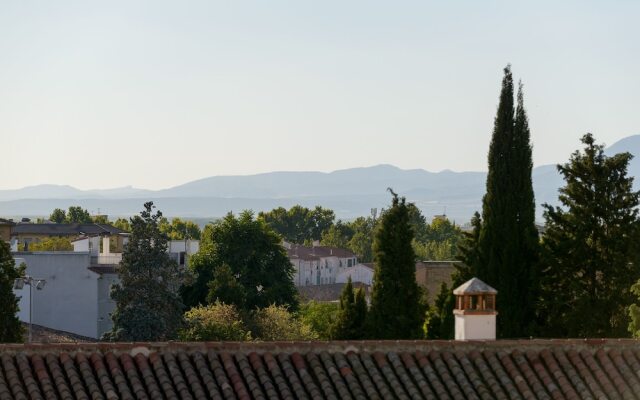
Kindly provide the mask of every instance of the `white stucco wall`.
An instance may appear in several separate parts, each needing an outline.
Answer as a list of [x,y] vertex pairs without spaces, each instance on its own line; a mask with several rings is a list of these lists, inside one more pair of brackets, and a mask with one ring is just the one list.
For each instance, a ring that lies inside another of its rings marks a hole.
[[336,278],[336,283],[346,283],[351,276],[351,282],[360,282],[368,285],[372,285],[374,270],[362,264],[358,264],[354,267],[344,269],[339,272]]
[[[90,260],[90,254],[86,252],[24,252],[16,253],[16,257],[23,258],[27,265],[26,274],[38,279],[46,279],[46,284],[43,290],[33,290],[33,323],[54,329],[65,331],[94,338],[98,338],[98,281],[99,275],[89,270]],[[28,323],[28,302],[25,315],[25,309],[20,312],[21,319]],[[27,297],[29,288],[24,287],[22,296]]]
[[496,315],[487,315],[469,314],[465,315],[455,314],[455,340],[495,340],[496,336]]

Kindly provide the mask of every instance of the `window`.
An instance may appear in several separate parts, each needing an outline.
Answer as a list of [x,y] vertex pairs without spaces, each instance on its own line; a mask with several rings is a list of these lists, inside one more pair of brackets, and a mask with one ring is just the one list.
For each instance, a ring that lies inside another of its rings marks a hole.
[[347,267],[351,267],[352,265],[352,259],[348,259],[347,262]]

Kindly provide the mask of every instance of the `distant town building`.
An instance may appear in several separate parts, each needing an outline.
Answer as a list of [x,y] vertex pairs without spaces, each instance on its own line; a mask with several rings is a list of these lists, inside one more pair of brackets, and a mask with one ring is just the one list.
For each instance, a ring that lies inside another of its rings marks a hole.
[[446,283],[451,290],[452,275],[455,271],[455,265],[459,263],[459,261],[418,261],[416,264],[416,280],[419,286],[420,286],[427,290],[428,300],[432,305],[439,292],[442,283]]
[[336,283],[338,275],[342,272],[357,265],[357,258],[355,254],[348,250],[326,246],[305,246],[287,243],[285,241],[284,246],[287,250],[288,256],[294,268],[294,274],[293,278],[295,286],[323,285]]
[[83,223],[60,224],[54,223],[18,223],[11,227],[10,235],[10,239],[13,245],[24,251],[29,251],[29,245],[53,237],[62,237],[67,238],[71,241],[81,237],[103,235],[115,238],[115,250],[122,252],[123,238],[118,239],[118,235],[125,234],[126,232],[109,224]]
[[13,221],[1,218],[0,219],[0,240],[7,242],[9,242],[10,241],[11,229],[15,224]]
[[[103,233],[81,236],[72,241],[74,251],[40,252],[21,251],[12,253],[17,263],[24,262],[26,266],[26,274],[35,278],[46,280],[46,286],[41,290],[34,290],[32,316],[34,324],[91,338],[99,339],[105,332],[110,331],[112,326],[111,314],[115,307],[115,302],[110,298],[111,287],[119,282],[118,273],[118,266],[122,259],[122,250],[128,241],[128,235],[118,230],[113,234]],[[188,257],[199,250],[199,242],[192,240],[169,241],[168,251],[172,259],[182,266],[186,266]],[[14,292],[20,297],[20,308],[19,319],[25,322],[29,321],[29,291],[32,287],[26,286]]]

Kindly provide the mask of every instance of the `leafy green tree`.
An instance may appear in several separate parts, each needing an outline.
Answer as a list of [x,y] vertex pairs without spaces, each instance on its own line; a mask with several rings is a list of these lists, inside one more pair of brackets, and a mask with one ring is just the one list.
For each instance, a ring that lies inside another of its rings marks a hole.
[[332,302],[325,302],[309,301],[302,304],[298,313],[300,320],[304,323],[308,325],[318,334],[318,338],[322,340],[331,340],[331,330],[337,318],[339,305]]
[[49,218],[50,221],[57,223],[64,223],[66,220],[66,212],[60,208],[56,208],[51,214]]
[[633,301],[632,286],[640,277],[638,246],[639,234],[638,209],[640,193],[633,190],[633,178],[627,175],[627,169],[632,156],[626,152],[609,157],[605,155],[603,146],[595,144],[595,140],[590,133],[581,138],[585,149],[573,153],[568,163],[557,167],[566,183],[560,190],[559,199],[563,207],[544,205],[545,210],[546,228],[543,243],[544,252],[542,277],[543,289],[541,309],[544,320],[543,334],[563,337],[621,337],[628,333],[629,317],[626,309]]
[[259,212],[258,219],[263,221],[284,238],[288,242],[300,244],[321,239],[323,233],[329,229],[335,220],[335,213],[331,210],[316,206],[313,210],[297,205],[287,210],[282,207],[277,208],[268,212]]
[[504,70],[501,93],[488,158],[489,166],[486,185],[487,190],[483,199],[482,224],[475,252],[479,255],[479,260],[471,266],[473,274],[498,290],[497,307],[500,313],[497,336],[509,338],[528,336],[535,332],[536,301],[539,294],[538,268],[539,256],[538,234],[535,225],[535,207],[531,176],[532,166],[530,136],[521,86],[518,95],[518,103],[514,115],[513,80],[509,65]]
[[252,314],[251,323],[252,331],[259,340],[268,341],[284,341],[307,340],[316,340],[318,337],[317,333],[308,325],[291,313],[287,307],[283,305],[278,306],[273,304],[266,307],[257,309]]
[[23,328],[17,316],[19,309],[18,304],[18,300],[13,292],[14,281],[24,275],[24,265],[16,268],[14,260],[10,252],[9,244],[0,239],[0,342],[5,343],[18,343],[23,342]]
[[341,294],[339,309],[336,321],[332,328],[331,339],[344,340],[363,339],[365,332],[364,326],[366,317],[367,309],[364,293],[361,289],[354,291],[350,276]]
[[65,237],[51,237],[41,241],[37,243],[32,243],[29,247],[29,251],[73,251],[73,246],[69,239]]
[[109,221],[107,216],[105,215],[97,215],[91,217],[93,223],[100,224],[109,224]]
[[235,306],[226,304],[217,301],[207,306],[199,306],[191,309],[185,313],[185,328],[180,331],[180,339],[184,341],[244,341],[251,340],[251,335]]
[[87,210],[79,206],[70,206],[67,211],[66,216],[65,223],[92,223],[93,221],[91,216]]
[[349,242],[355,233],[354,230],[349,223],[344,223],[339,219],[335,224],[330,226],[327,230],[323,232],[321,239],[321,244],[324,246],[328,246],[346,249],[349,248]]
[[181,290],[186,304],[193,306],[217,299],[237,306],[240,311],[266,307],[272,304],[288,306],[295,310],[297,306],[297,293],[292,281],[293,267],[281,243],[280,237],[262,220],[255,220],[251,211],[245,211],[237,217],[230,213],[220,221],[206,226],[202,235],[200,251],[191,257],[190,268],[195,277],[194,282]]
[[183,220],[179,218],[173,218],[170,223],[166,218],[162,218],[159,225],[162,232],[168,235],[171,240],[185,240],[186,239],[201,240],[201,231],[199,226],[195,223],[193,221]]
[[117,220],[113,222],[113,226],[126,232],[130,232],[131,231],[131,227],[128,219],[124,218],[118,218]]
[[[629,306],[629,313],[630,321],[628,329],[634,338],[640,338],[640,305],[634,303]],[[631,292],[640,300],[640,280],[631,287]]]
[[424,242],[427,240],[428,226],[426,219],[420,210],[416,205],[412,203],[408,203],[407,206],[408,207],[410,223],[414,231],[414,238],[419,242]]
[[375,264],[373,288],[369,313],[369,332],[373,339],[408,339],[421,337],[424,312],[420,304],[420,292],[415,277],[415,255],[411,244],[413,239],[413,230],[410,224],[409,213],[405,198],[400,199],[392,190],[393,197],[392,206],[382,215],[379,227],[376,230],[373,248]]
[[177,291],[182,278],[177,263],[171,259],[167,251],[167,236],[159,231],[158,223],[163,214],[159,211],[153,213],[153,202],[146,202],[140,215],[131,219],[131,233],[128,244],[124,250],[118,272],[120,283],[113,286],[111,296],[117,305],[112,315],[113,325],[112,331],[105,334],[105,339],[113,341],[158,341],[172,339],[176,337],[181,326],[184,306]]

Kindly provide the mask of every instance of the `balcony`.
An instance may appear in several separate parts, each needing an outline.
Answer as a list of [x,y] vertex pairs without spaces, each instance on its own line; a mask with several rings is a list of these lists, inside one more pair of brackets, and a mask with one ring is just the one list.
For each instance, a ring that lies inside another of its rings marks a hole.
[[113,254],[93,256],[91,258],[91,264],[116,265],[120,263],[122,259],[122,254],[120,253],[116,253],[118,254]]

